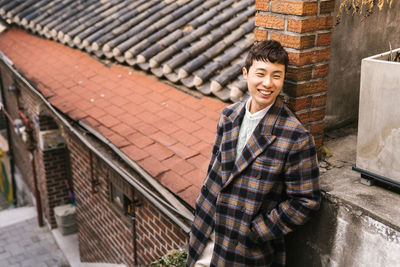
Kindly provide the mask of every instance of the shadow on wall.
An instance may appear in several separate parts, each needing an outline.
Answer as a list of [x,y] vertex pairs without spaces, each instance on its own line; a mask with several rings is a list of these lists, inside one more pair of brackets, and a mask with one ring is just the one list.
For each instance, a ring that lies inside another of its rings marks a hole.
[[17,167],[15,165],[15,171],[14,175],[16,186],[16,190],[15,195],[16,193],[17,203],[18,207],[28,206],[32,206],[35,205],[34,200],[33,194],[31,192],[28,186],[22,177],[21,173]]
[[[333,128],[356,120],[358,116],[360,78],[361,60],[366,57],[385,52],[389,50],[389,41],[393,48],[400,48],[400,27],[397,26],[400,19],[400,1],[393,1],[391,9],[385,4],[380,12],[377,7],[373,14],[366,18],[363,17],[364,14],[353,16],[344,12],[341,17],[341,22],[332,29],[331,52],[328,80],[328,91],[326,117],[326,128]],[[335,14],[336,15],[341,1],[336,1]]]
[[371,217],[358,207],[343,203],[338,200],[325,198],[320,210],[310,222],[293,233],[288,235],[286,239],[287,243],[288,257],[288,267],[326,267],[341,266],[352,267],[365,266],[369,267],[382,266],[397,266],[400,261],[400,232],[398,226],[392,226],[382,223]]
[[316,215],[305,225],[300,227],[286,237],[287,255],[287,267],[316,267],[329,266],[329,255],[331,255],[336,231],[337,215],[337,207],[327,201],[323,201],[320,209]]

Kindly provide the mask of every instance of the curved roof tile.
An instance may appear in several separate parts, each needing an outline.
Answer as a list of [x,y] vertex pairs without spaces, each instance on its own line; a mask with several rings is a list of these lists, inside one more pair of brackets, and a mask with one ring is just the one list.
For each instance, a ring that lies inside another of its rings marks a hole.
[[14,15],[13,19],[16,23],[20,23],[23,25],[27,25],[27,18],[30,20],[34,19],[36,17],[40,14],[39,11],[41,6],[49,4],[51,0],[44,0],[40,1],[36,1],[36,3],[28,8],[27,8],[20,12]]
[[246,95],[246,85],[241,76],[241,69],[246,52],[254,41],[253,32],[254,28],[255,0],[141,0],[136,1],[126,0],[54,0],[0,0],[0,16],[6,21],[11,22],[42,36],[84,50],[97,56],[110,58],[122,63],[137,67],[178,84],[178,83],[207,95],[212,94],[224,101],[237,101]]

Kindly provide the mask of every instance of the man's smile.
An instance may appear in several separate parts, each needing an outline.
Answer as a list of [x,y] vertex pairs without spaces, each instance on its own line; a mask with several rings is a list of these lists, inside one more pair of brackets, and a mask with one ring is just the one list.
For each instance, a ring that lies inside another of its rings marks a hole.
[[268,91],[260,89],[258,89],[258,92],[265,96],[271,95],[273,92],[272,91]]

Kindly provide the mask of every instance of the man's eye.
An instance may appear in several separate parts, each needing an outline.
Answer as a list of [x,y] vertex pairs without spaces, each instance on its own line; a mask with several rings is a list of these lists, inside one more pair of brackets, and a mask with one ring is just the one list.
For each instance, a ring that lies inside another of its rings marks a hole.
[[273,78],[278,79],[282,78],[281,77],[280,75],[274,75]]
[[260,77],[264,76],[264,74],[262,73],[256,73],[256,75]]

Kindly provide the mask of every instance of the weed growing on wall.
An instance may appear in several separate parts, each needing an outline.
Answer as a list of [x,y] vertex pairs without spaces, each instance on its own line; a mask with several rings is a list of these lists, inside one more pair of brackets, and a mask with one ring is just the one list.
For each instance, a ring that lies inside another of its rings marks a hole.
[[369,16],[373,13],[375,7],[378,7],[380,11],[386,3],[387,4],[391,7],[393,2],[393,0],[342,0],[336,17],[337,19],[337,23],[339,23],[342,12],[344,11],[348,13],[357,14],[364,14],[364,18],[368,17]]
[[392,47],[390,45],[390,52],[389,56],[387,60],[389,61],[396,62],[400,62],[400,53],[399,51],[395,52],[392,51]]

